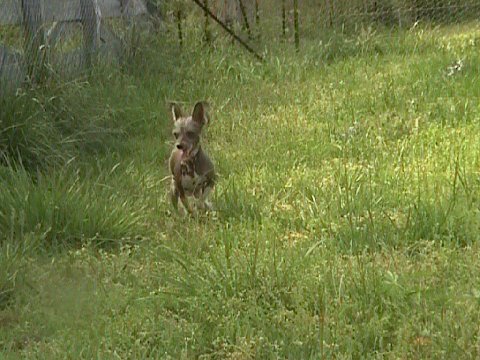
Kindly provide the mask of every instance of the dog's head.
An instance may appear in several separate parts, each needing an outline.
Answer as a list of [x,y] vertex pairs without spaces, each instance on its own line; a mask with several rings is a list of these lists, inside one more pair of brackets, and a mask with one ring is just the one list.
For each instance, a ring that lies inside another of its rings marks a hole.
[[191,116],[185,116],[181,108],[178,104],[174,103],[171,104],[172,117],[174,122],[173,134],[175,138],[175,148],[182,151],[182,158],[187,158],[196,152],[199,147],[200,137],[203,126],[208,123],[207,112],[207,102],[197,102],[195,105]]

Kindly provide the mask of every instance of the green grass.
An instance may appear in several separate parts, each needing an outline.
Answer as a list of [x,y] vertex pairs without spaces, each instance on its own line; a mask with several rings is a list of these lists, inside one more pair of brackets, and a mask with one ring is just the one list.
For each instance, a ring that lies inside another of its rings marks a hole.
[[[478,358],[480,347],[480,141],[478,25],[331,37],[309,34],[298,55],[288,42],[266,47],[266,63],[260,64],[218,36],[212,50],[199,45],[200,33],[187,29],[182,52],[171,38],[149,39],[132,65],[121,71],[100,68],[88,81],[55,86],[44,92],[23,95],[2,107],[2,127],[31,122],[32,126],[17,129],[25,136],[0,131],[6,161],[0,172],[0,316],[0,353],[4,359],[125,358],[217,359],[420,358]],[[205,98],[213,104],[212,121],[202,141],[218,168],[219,180],[214,196],[216,216],[187,219],[173,214],[167,199],[166,162],[170,146],[170,119],[165,99],[193,102]],[[460,58],[465,64],[461,71],[449,77],[447,67]]]

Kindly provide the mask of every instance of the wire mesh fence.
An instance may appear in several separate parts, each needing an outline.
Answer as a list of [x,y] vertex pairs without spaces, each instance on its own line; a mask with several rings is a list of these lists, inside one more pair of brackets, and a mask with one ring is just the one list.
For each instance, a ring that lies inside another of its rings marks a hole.
[[444,24],[458,24],[472,20],[478,20],[480,15],[480,0],[348,0],[323,0],[316,2],[317,7],[312,0],[311,9],[317,8],[318,16],[316,25],[328,28],[335,28],[350,27],[360,24],[380,25],[399,28],[407,28],[421,22],[439,25]]
[[[366,27],[379,31],[376,35],[388,36],[401,34],[398,30],[411,29],[417,27],[451,26],[469,24],[470,27],[477,27],[480,19],[480,0],[198,0],[243,39],[248,40],[255,48],[260,49],[278,44],[278,38],[287,39],[299,47],[304,37],[348,35],[354,35]],[[204,38],[210,41],[216,37],[211,34],[212,28],[207,17],[203,26],[199,20],[202,15],[194,0],[157,0],[160,8],[164,10],[166,22],[172,26],[172,36],[176,33],[181,44],[188,26],[203,27],[205,32]],[[192,13],[196,16],[197,21],[190,21]]]
[[[181,45],[186,27],[193,26],[205,30],[205,41],[213,42],[212,31],[218,31],[211,19],[191,0],[0,0],[0,82],[2,89],[9,88],[14,89],[26,80],[39,82],[43,76],[70,76],[89,67],[97,57],[115,62],[122,62],[133,38],[133,29],[140,23],[145,25],[146,33],[154,33],[160,21],[171,29],[169,36],[177,36]],[[199,0],[219,20],[258,49],[276,45],[271,37],[290,38],[299,48],[304,35],[309,37],[334,33],[354,33],[364,26],[381,28],[385,35],[392,34],[399,29],[409,29],[420,24],[452,26],[467,23],[476,28],[480,17],[480,0],[250,0]],[[189,17],[195,16],[198,21],[185,21]]]

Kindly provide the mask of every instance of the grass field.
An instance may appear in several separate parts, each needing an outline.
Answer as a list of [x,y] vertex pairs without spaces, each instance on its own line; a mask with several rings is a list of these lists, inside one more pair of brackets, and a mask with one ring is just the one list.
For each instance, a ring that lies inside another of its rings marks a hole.
[[[217,38],[216,49],[205,49],[196,33],[186,33],[183,51],[172,39],[156,39],[144,45],[135,64],[127,69],[98,69],[89,80],[50,84],[48,90],[23,93],[0,102],[0,150],[6,155],[0,170],[0,350],[2,359],[191,359],[219,359],[422,358],[467,359],[480,357],[480,107],[479,102],[480,30],[476,23],[458,27],[445,27],[384,34],[366,31],[354,36],[307,36],[298,55],[289,43],[267,46],[266,62],[262,65],[229,43]],[[172,141],[167,99],[185,101],[189,109],[196,100],[207,99],[212,105],[212,121],[203,139],[204,147],[215,161],[220,176],[213,201],[217,211],[209,217],[187,218],[172,214],[167,198],[166,161]],[[460,71],[448,70],[458,59],[464,61]]]

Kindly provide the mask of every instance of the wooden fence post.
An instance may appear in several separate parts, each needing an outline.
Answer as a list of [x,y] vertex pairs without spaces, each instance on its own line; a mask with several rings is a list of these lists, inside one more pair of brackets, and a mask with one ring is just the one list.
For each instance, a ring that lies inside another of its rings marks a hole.
[[80,0],[81,18],[81,23],[83,28],[84,48],[84,53],[86,65],[89,69],[92,65],[92,60],[95,53],[98,47],[98,44],[100,28],[101,15],[97,0]]
[[163,16],[161,4],[159,4],[154,0],[146,0],[146,8],[148,13],[152,19],[155,29],[156,30],[158,30],[162,21],[164,21],[164,16]]
[[27,74],[30,80],[34,82],[38,82],[41,81],[42,66],[43,65],[45,50],[45,35],[42,18],[41,5],[39,0],[22,0],[21,3],[23,22],[25,35],[25,59],[27,70]]

